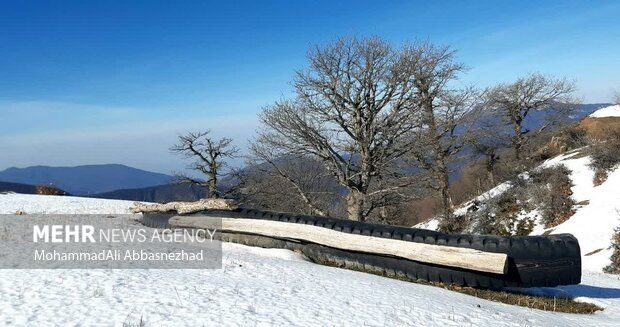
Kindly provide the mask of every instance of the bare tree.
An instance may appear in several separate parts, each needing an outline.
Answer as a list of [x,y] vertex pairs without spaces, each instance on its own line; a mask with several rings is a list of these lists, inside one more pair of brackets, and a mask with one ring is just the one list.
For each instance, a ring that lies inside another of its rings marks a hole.
[[194,162],[188,166],[188,169],[199,172],[206,177],[206,181],[194,178],[187,175],[181,175],[177,176],[179,182],[183,182],[195,184],[207,188],[209,198],[218,198],[222,196],[221,190],[218,190],[220,179],[232,175],[234,171],[230,168],[225,160],[237,157],[239,152],[238,148],[232,145],[232,139],[228,138],[223,138],[216,140],[212,139],[209,135],[210,131],[195,133],[191,132],[185,135],[179,136],[178,143],[170,148],[171,151],[179,154],[187,158],[195,158]]
[[414,112],[414,100],[416,96],[412,71],[408,66],[407,52],[393,49],[389,44],[377,38],[361,39],[350,38],[339,40],[325,47],[315,47],[308,53],[309,69],[298,72],[294,82],[296,97],[291,100],[282,100],[264,109],[260,117],[265,128],[258,136],[256,144],[269,149],[275,156],[307,156],[321,163],[347,191],[346,199],[348,218],[355,220],[364,220],[376,209],[386,205],[386,199],[402,192],[413,183],[409,175],[398,168],[399,161],[416,143],[412,132],[418,126]]
[[[528,139],[540,133],[548,127],[568,117],[576,102],[572,95],[575,90],[575,83],[564,79],[557,79],[539,74],[531,74],[508,84],[501,84],[491,89],[488,93],[488,108],[497,111],[513,129],[511,144],[517,161],[522,160],[522,150]],[[534,131],[525,127],[525,118],[534,111],[545,112],[547,115],[541,127]]]
[[500,161],[505,150],[509,148],[511,143],[511,132],[507,125],[500,119],[493,115],[482,115],[478,120],[478,127],[473,131],[468,139],[468,143],[472,150],[473,157],[482,159],[484,163],[484,167],[486,172],[486,178],[490,186],[494,186],[497,182],[496,173],[496,167]]
[[[474,124],[475,118],[474,109],[477,109],[477,100],[480,94],[475,88],[469,87],[459,90],[450,89],[449,84],[458,78],[459,74],[465,70],[463,65],[454,61],[455,52],[449,47],[439,47],[427,42],[421,42],[406,47],[407,57],[410,61],[408,66],[413,72],[414,83],[416,90],[416,104],[418,108],[419,120],[425,128],[418,130],[420,134],[418,138],[421,142],[412,152],[420,167],[431,172],[434,181],[433,186],[440,194],[442,206],[442,214],[446,223],[452,215],[453,207],[449,179],[450,173],[449,164],[464,147]],[[443,228],[449,230],[452,228]]]
[[613,101],[614,104],[619,105],[620,105],[620,91],[616,91],[614,94]]

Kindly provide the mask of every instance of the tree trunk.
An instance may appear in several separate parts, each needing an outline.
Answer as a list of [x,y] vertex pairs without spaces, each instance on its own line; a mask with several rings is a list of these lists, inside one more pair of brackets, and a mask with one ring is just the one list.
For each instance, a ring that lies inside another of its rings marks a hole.
[[445,219],[449,219],[453,214],[453,204],[450,193],[449,186],[449,178],[447,170],[444,164],[440,164],[440,167],[438,167],[439,173],[438,171],[439,176],[437,178],[439,182],[441,196],[442,202],[442,212]]
[[522,149],[523,141],[523,134],[521,133],[522,127],[520,123],[514,123],[514,129],[515,135],[513,139],[513,147],[516,161],[519,165],[521,162]]
[[358,191],[359,190],[352,189],[347,196],[347,206],[348,218],[351,220],[360,221],[364,221],[365,217],[363,213],[365,200],[365,195]]
[[217,183],[218,183],[216,174],[212,174],[208,182],[208,193],[209,191],[208,197],[211,198],[219,198],[219,196],[217,188]]
[[433,170],[435,171],[435,179],[439,186],[442,200],[442,212],[445,220],[449,219],[452,215],[453,209],[453,205],[450,193],[449,184],[449,174],[443,147],[440,140],[437,135],[437,122],[436,122],[432,98],[429,97],[428,92],[423,93],[424,103],[424,109],[425,119],[428,126],[429,133],[427,137],[431,144],[433,151],[436,166]]
[[489,155],[491,156],[487,156],[486,167],[487,176],[488,180],[491,184],[491,186],[495,186],[494,169],[495,164],[495,160],[494,155]]

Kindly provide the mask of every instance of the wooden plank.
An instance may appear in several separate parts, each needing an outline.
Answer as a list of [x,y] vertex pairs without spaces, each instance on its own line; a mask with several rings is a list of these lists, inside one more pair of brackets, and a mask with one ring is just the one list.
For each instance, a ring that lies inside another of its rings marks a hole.
[[498,274],[505,274],[507,267],[507,255],[503,253],[494,253],[481,251],[473,249],[420,243],[340,232],[323,227],[301,224],[267,220],[220,217],[194,216],[175,216],[169,220],[169,224],[174,227],[211,229],[220,228],[219,222],[221,218],[221,230],[235,232],[247,233],[272,237],[301,240],[340,249],[368,253],[394,256],[416,261]]

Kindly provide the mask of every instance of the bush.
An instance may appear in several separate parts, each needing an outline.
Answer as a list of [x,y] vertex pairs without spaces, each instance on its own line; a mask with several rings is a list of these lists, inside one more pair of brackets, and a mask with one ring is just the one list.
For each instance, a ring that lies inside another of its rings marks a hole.
[[574,202],[571,197],[572,193],[571,188],[570,171],[560,164],[554,167],[546,168],[533,171],[528,178],[518,177],[512,181],[512,187],[500,195],[487,201],[486,205],[482,206],[477,210],[473,210],[467,214],[467,220],[472,222],[472,229],[473,233],[500,235],[504,236],[513,235],[529,235],[534,227],[534,217],[524,215],[535,210],[539,211],[542,223],[548,228],[555,226],[565,221],[572,216],[574,212],[573,208]]
[[62,190],[52,186],[42,185],[40,185],[36,187],[36,194],[43,195],[69,195],[64,191]]
[[466,229],[469,224],[469,219],[468,221],[467,216],[462,216],[452,215],[449,217],[443,217],[440,221],[438,228],[439,231],[452,234],[461,233]]
[[606,178],[606,174],[616,168],[617,165],[620,164],[620,133],[616,132],[617,133],[611,133],[607,139],[591,146],[590,155],[591,160],[590,167],[595,170],[596,174],[595,179],[595,184],[601,184]]
[[609,273],[616,274],[620,274],[620,228],[616,228],[615,233],[612,239],[613,243],[612,248],[613,246],[614,251],[611,257],[611,264],[604,268],[604,272]]
[[504,236],[517,235],[529,235],[533,229],[534,223],[532,219],[521,216],[522,212],[531,210],[531,209],[522,188],[517,185],[498,196],[489,200],[483,208],[470,214],[470,218],[474,223],[472,229],[473,232],[479,234],[488,234]]
[[570,178],[570,171],[562,165],[541,169],[533,172],[530,176],[534,185],[529,193],[532,200],[536,203],[536,207],[541,211],[542,222],[547,228],[556,226],[564,222],[574,214],[573,206],[576,204],[572,198],[572,182]]
[[547,144],[541,148],[534,158],[536,161],[540,162],[554,157],[571,150],[583,147],[587,145],[587,133],[585,129],[577,125],[571,125],[561,131],[551,138]]

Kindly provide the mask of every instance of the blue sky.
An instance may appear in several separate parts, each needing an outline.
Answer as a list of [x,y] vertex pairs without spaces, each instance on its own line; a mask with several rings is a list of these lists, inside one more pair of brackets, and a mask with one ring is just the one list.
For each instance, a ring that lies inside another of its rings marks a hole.
[[242,147],[257,128],[256,114],[261,108],[290,93],[290,81],[294,71],[305,67],[305,54],[310,44],[322,44],[344,35],[379,35],[397,45],[407,40],[428,39],[436,43],[451,45],[458,51],[458,59],[471,68],[462,81],[484,87],[535,71],[576,79],[580,95],[585,102],[608,102],[614,89],[620,89],[620,1],[289,1],[15,1],[0,3],[0,155],[0,170],[11,166],[119,163],[166,173],[182,169],[183,162],[166,151],[176,136],[186,130],[212,129],[215,135],[234,137]]

